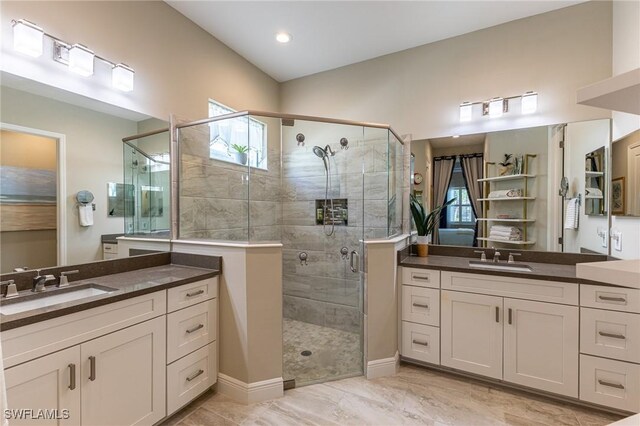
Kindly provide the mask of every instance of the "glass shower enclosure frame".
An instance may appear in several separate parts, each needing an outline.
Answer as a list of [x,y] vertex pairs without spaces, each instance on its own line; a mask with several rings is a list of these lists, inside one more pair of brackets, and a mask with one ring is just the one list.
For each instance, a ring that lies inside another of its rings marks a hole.
[[282,243],[284,351],[283,368],[285,382],[297,386],[364,374],[364,306],[365,300],[364,241],[374,239],[385,239],[402,234],[403,220],[404,149],[400,137],[387,125],[256,111],[244,111],[195,121],[176,124],[176,155],[172,156],[172,165],[176,168],[173,190],[177,203],[177,219],[172,230],[174,238],[180,240],[199,240],[222,244],[243,244]]

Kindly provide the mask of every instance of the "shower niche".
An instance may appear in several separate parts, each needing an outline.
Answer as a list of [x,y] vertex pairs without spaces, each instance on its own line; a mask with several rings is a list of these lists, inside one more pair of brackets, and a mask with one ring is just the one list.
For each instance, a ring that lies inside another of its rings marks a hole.
[[331,199],[327,200],[323,199],[315,199],[315,210],[316,214],[315,221],[316,225],[332,224],[338,226],[348,226],[348,199],[341,198],[337,199]]

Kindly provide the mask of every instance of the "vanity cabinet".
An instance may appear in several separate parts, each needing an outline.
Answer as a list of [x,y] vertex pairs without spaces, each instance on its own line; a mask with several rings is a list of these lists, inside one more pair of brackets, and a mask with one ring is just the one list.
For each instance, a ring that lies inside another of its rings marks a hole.
[[[54,425],[75,426],[81,424],[80,411],[81,402],[79,369],[81,364],[80,347],[75,346],[5,370],[8,406],[13,409],[31,409],[36,410],[44,408],[58,411],[60,419],[44,420],[37,420],[38,425]],[[34,419],[10,419],[10,425],[33,425]],[[63,410],[68,410],[68,416],[65,416]]]

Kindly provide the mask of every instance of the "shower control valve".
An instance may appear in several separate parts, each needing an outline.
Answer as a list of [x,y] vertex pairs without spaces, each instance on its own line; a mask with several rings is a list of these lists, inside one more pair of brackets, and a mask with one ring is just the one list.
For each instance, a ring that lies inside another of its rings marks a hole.
[[308,254],[305,252],[300,252],[298,256],[300,261],[300,263],[302,266],[306,266],[307,264]]
[[343,260],[348,260],[349,253],[349,249],[347,247],[343,247],[340,249],[340,253]]

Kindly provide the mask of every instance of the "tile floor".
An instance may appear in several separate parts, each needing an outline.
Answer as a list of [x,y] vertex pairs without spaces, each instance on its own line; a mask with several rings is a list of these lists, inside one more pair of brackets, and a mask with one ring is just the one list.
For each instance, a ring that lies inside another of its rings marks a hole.
[[362,377],[356,377],[298,388],[285,392],[285,396],[279,399],[247,406],[233,402],[225,396],[209,392],[163,424],[163,426],[266,425],[460,425],[468,426],[499,425],[537,426],[546,425],[600,426],[619,420],[619,416],[566,404],[516,391],[505,390],[476,381],[409,365],[402,365],[397,376],[368,380]]
[[[284,341],[283,352],[283,376],[284,380],[296,379],[296,387],[328,380],[362,375],[363,369],[363,357],[361,347],[361,338],[359,334],[343,331],[285,318],[283,325],[283,337]],[[300,355],[303,350],[310,350],[312,355],[306,356]]]

